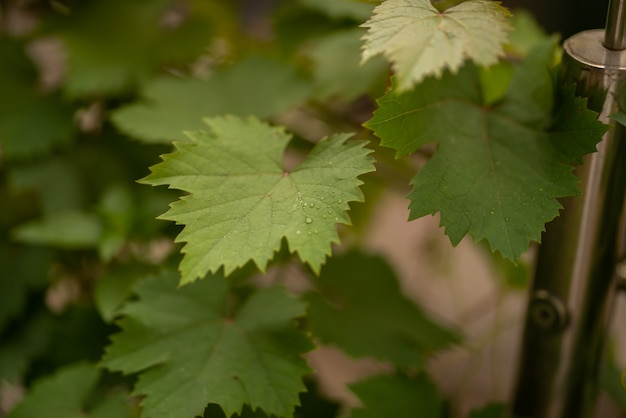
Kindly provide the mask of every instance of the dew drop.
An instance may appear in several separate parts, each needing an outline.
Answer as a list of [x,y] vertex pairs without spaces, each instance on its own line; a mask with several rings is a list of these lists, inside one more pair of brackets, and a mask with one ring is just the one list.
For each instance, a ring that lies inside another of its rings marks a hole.
[[307,224],[311,224],[313,221],[313,219],[309,217],[308,216],[305,220],[305,221]]
[[316,205],[316,209],[320,209],[322,207],[319,205],[320,204]]
[[326,199],[322,196],[321,198],[320,196],[320,200],[324,201],[322,200]]
[[297,229],[296,234],[300,235],[298,234],[301,234],[301,232],[302,231],[298,230]]
[[310,204],[309,202],[309,207],[312,208],[316,205],[312,202]]
[[509,222],[510,219],[507,217],[505,218],[505,222]]
[[316,228],[313,232],[313,233],[317,235],[319,232]]
[[325,215],[324,213],[323,218],[326,219],[327,217],[326,213]]
[[490,214],[493,215],[496,213],[493,211],[491,211]]
[[338,199],[337,203],[339,204],[343,203],[343,200],[342,199]]

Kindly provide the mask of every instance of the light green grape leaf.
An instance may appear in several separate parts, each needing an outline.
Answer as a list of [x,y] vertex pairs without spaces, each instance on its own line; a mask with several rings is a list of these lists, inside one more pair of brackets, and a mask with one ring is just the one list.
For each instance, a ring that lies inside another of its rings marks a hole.
[[360,54],[359,47],[361,43],[360,39],[363,34],[361,29],[343,31],[329,35],[317,41],[311,52],[311,57],[314,63],[313,70],[317,93],[321,99],[331,98],[337,100],[350,101],[370,92],[376,92],[375,97],[383,93],[386,84],[388,68],[386,63],[382,57],[376,57],[363,65],[359,65]]
[[422,367],[428,356],[461,341],[459,334],[432,319],[418,306],[402,294],[396,274],[381,257],[363,255],[356,251],[330,259],[316,282],[316,291],[309,294],[307,298],[309,302],[308,317],[315,334],[323,343],[336,345],[351,355],[358,357],[367,356],[390,362],[400,367]]
[[123,393],[114,393],[108,395],[94,406],[89,398],[95,388],[99,378],[99,371],[92,365],[80,363],[64,367],[56,371],[54,375],[42,378],[36,382],[23,400],[8,414],[7,418],[57,417],[70,418],[125,418],[130,416],[130,409],[126,397]]
[[498,2],[487,0],[469,0],[440,12],[432,5],[430,0],[387,0],[375,8],[373,16],[362,26],[369,29],[364,38],[362,57],[364,62],[376,55],[382,54],[391,62],[397,77],[395,88],[399,91],[405,91],[422,81],[425,77],[433,75],[440,78],[446,69],[455,74],[468,58],[481,66],[493,65],[503,53],[503,45],[507,43],[508,33],[512,28],[509,21],[510,13]]
[[473,410],[468,418],[507,418],[507,405],[499,403],[493,403],[486,406],[478,410]]
[[253,115],[262,119],[273,116],[305,100],[310,95],[311,85],[297,76],[293,68],[279,62],[260,57],[249,57],[228,68],[217,72],[206,80],[165,77],[156,79],[143,89],[143,101],[124,106],[112,113],[112,120],[117,127],[128,134],[146,142],[170,142],[174,140],[183,141],[187,139],[183,131],[203,129],[202,118],[215,115],[228,114],[243,116]]
[[400,375],[390,376],[376,376],[350,386],[351,390],[359,397],[363,404],[363,408],[357,408],[352,410],[348,418],[378,418],[383,417],[406,418],[442,418],[444,414],[444,402],[436,387],[425,374],[420,374],[414,377],[408,377]]
[[231,282],[221,275],[208,278],[177,289],[178,278],[176,274],[167,273],[143,280],[136,285],[138,300],[128,304],[123,310],[125,316],[119,323],[122,331],[111,338],[112,343],[107,349],[102,361],[109,369],[126,373],[140,373],[134,392],[146,396],[142,401],[144,415],[152,418],[189,417],[201,415],[208,403],[218,404],[229,417],[235,413],[241,413],[244,403],[254,409],[260,408],[268,414],[283,417],[290,416],[298,402],[298,394],[305,389],[301,376],[311,372],[302,356],[313,347],[304,333],[296,329],[295,319],[304,314],[305,308],[302,302],[289,296],[279,286],[258,290],[242,301],[237,302],[237,296],[228,289]]
[[538,241],[545,224],[558,215],[561,206],[557,198],[579,194],[578,181],[571,171],[583,154],[593,151],[607,127],[596,120],[596,113],[586,109],[584,100],[573,98],[571,89],[565,92],[563,100],[557,100],[558,107],[552,127],[554,80],[550,70],[553,57],[554,42],[540,44],[527,59],[514,69],[508,89],[502,99],[490,106],[484,105],[478,72],[475,66],[468,64],[455,75],[446,72],[441,79],[429,78],[411,92],[402,95],[392,91],[379,100],[379,108],[367,125],[382,141],[382,145],[395,149],[398,156],[413,152],[427,143],[438,143],[437,151],[412,180],[413,189],[410,193],[410,219],[441,212],[441,223],[455,246],[468,233],[477,241],[486,240],[493,251],[498,251],[506,258],[515,259],[528,249],[530,241]]
[[373,9],[373,5],[353,0],[299,0],[300,3],[311,9],[316,10],[329,16],[336,19],[345,18],[350,18],[359,21],[364,21],[370,17]]
[[150,77],[160,65],[184,62],[201,54],[210,43],[212,30],[211,14],[200,2],[186,2],[184,8],[176,7],[172,0],[155,0],[148,2],[130,2],[123,0],[108,0],[110,1],[77,3],[71,14],[60,20],[58,34],[63,41],[67,52],[67,74],[65,87],[66,93],[72,97],[119,94],[127,92]]
[[339,241],[336,223],[350,224],[348,201],[362,201],[359,176],[374,170],[373,161],[362,141],[345,141],[351,135],[341,134],[322,139],[304,160],[293,169],[287,170],[283,162],[283,153],[291,137],[281,127],[272,127],[254,118],[243,119],[231,116],[206,119],[209,131],[200,131],[189,134],[190,143],[176,143],[177,151],[163,156],[163,162],[151,167],[152,173],[141,181],[147,184],[164,185],[190,193],[171,205],[170,210],[160,217],[186,226],[175,241],[187,243],[182,250],[184,257],[180,265],[183,284],[224,267],[226,275],[251,260],[263,271],[285,237],[291,252],[295,252],[317,273],[331,250],[331,243]]
[[73,249],[86,248],[93,248],[99,244],[101,232],[101,222],[97,216],[86,212],[70,210],[55,212],[40,219],[29,221],[18,226],[11,231],[11,236],[15,241],[30,244],[44,245],[56,247]]

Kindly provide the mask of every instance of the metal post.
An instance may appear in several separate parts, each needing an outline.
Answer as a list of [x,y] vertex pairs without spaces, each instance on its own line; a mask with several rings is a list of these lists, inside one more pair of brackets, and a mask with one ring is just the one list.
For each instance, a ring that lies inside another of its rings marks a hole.
[[626,185],[626,130],[608,117],[619,111],[619,99],[626,96],[626,18],[624,0],[613,0],[609,7],[606,30],[585,31],[566,40],[564,44],[563,83],[577,83],[577,94],[589,98],[589,107],[600,113],[599,119],[612,125],[597,148],[598,152],[587,157],[577,173],[581,181],[582,195],[562,201],[564,208],[560,217],[547,225],[539,251],[526,319],[513,413],[517,417],[548,418],[586,418],[592,415],[598,388],[598,379],[616,285],[615,267],[625,248],[620,230]]

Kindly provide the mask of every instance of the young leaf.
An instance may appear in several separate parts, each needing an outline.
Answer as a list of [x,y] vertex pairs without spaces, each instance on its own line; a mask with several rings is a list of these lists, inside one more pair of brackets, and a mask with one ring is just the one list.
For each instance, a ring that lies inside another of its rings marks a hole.
[[306,159],[289,172],[284,166],[281,156],[291,137],[280,128],[271,127],[254,118],[223,117],[206,119],[210,132],[202,131],[189,134],[190,142],[176,144],[178,150],[163,157],[163,162],[151,168],[152,173],[142,181],[152,185],[165,185],[191,193],[171,205],[170,210],[160,217],[186,226],[176,240],[187,243],[182,251],[185,255],[181,263],[182,283],[190,282],[224,266],[226,276],[252,259],[262,271],[280,246],[282,238],[286,238],[290,251],[295,252],[317,272],[331,250],[331,243],[339,241],[335,223],[349,224],[348,202],[362,200],[359,176],[374,169],[368,150],[363,148],[364,142],[345,142],[349,134],[335,135],[319,142]]
[[509,87],[502,100],[488,107],[483,103],[478,72],[473,65],[466,65],[456,76],[446,72],[440,80],[429,78],[411,92],[402,95],[392,91],[379,100],[379,109],[367,124],[382,140],[382,145],[394,148],[399,156],[409,153],[428,143],[437,142],[438,148],[434,155],[412,180],[413,189],[410,193],[410,219],[441,212],[441,222],[452,242],[456,246],[467,232],[477,241],[487,239],[492,250],[496,250],[509,259],[515,259],[527,250],[530,240],[539,241],[545,223],[556,217],[561,206],[556,198],[578,194],[578,180],[572,173],[573,166],[584,154],[593,150],[607,128],[597,120],[595,113],[586,109],[584,100],[573,101],[569,95],[557,113],[556,122],[550,131],[550,123],[552,118],[554,82],[549,69],[552,62],[554,44],[550,42],[543,44],[532,52],[527,59],[514,70]]
[[331,258],[323,269],[319,279],[316,283],[318,291],[308,295],[309,304],[308,317],[315,334],[322,342],[336,345],[353,356],[369,356],[392,362],[397,366],[422,367],[428,355],[461,341],[458,334],[432,320],[417,306],[402,294],[395,273],[381,257],[366,256],[356,252],[352,252],[345,255]]
[[295,318],[304,314],[304,305],[299,301],[286,295],[284,289],[273,287],[257,291],[250,296],[233,312],[232,302],[235,296],[229,292],[229,282],[222,276],[215,276],[177,289],[177,274],[165,274],[141,281],[137,287],[138,301],[130,303],[124,310],[126,316],[119,322],[122,332],[112,337],[112,345],[108,347],[102,363],[108,368],[126,373],[142,372],[134,391],[147,397],[142,401],[145,416],[153,418],[188,417],[201,415],[208,403],[219,404],[228,417],[241,412],[244,404],[281,417],[289,416],[298,402],[298,393],[304,390],[302,376],[310,371],[301,355],[313,347],[303,333],[295,329]]
[[170,142],[174,140],[182,141],[187,139],[183,131],[203,129],[202,118],[221,114],[233,114],[243,116],[254,115],[260,118],[266,118],[281,112],[306,99],[310,91],[310,84],[297,77],[293,69],[281,63],[261,57],[248,57],[229,68],[218,71],[207,80],[194,79],[158,78],[146,86],[142,93],[144,101],[122,107],[113,113],[112,120],[119,129],[146,142]]
[[465,1],[442,12],[433,6],[430,0],[387,0],[374,9],[374,14],[363,26],[369,29],[364,38],[363,56],[363,62],[378,54],[382,54],[391,61],[397,76],[396,88],[400,91],[405,91],[419,83],[427,76],[433,75],[439,77],[446,68],[454,74],[468,58],[480,65],[487,66],[495,63],[503,53],[503,46],[507,41],[507,34],[512,29],[508,20],[510,13],[497,2],[489,0],[473,0]]
[[31,391],[17,407],[9,413],[8,418],[56,417],[71,418],[122,418],[130,416],[129,406],[123,394],[117,394],[109,395],[100,402],[86,410],[86,404],[98,380],[99,373],[94,366],[82,363],[66,367],[57,371],[55,375],[38,380]]
[[378,418],[383,417],[406,418],[439,418],[443,417],[443,401],[434,384],[423,373],[416,377],[394,376],[377,376],[351,386],[351,390],[360,398],[364,405],[363,409],[353,409],[349,418]]

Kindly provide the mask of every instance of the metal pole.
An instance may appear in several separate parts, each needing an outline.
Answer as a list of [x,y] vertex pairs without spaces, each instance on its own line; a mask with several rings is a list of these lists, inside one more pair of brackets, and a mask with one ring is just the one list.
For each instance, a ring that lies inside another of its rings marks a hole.
[[623,204],[626,191],[626,130],[608,117],[620,111],[619,99],[626,96],[626,53],[625,6],[623,0],[613,0],[609,7],[606,30],[585,31],[565,40],[562,78],[564,83],[576,82],[578,95],[589,98],[589,107],[600,113],[599,119],[612,125],[598,146],[598,152],[587,157],[577,173],[581,181],[582,195],[562,201],[564,208],[560,217],[547,225],[538,254],[525,325],[517,386],[512,413],[517,417],[548,418],[579,418],[592,416],[598,389],[598,379],[616,285],[615,266],[624,253],[624,244],[620,238]]

